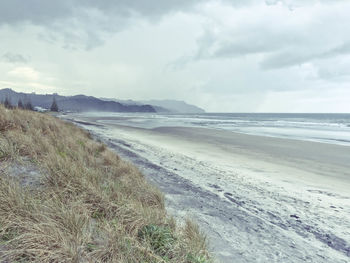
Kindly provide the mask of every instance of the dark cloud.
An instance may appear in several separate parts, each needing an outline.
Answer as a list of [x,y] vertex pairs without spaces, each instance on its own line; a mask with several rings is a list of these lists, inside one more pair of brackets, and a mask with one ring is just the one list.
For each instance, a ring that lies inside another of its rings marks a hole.
[[234,58],[247,55],[263,53],[273,53],[288,46],[294,41],[299,41],[300,37],[289,31],[277,31],[271,30],[265,25],[258,25],[248,28],[242,28],[238,30],[229,30],[226,32],[215,33],[214,30],[206,29],[202,35],[197,39],[198,49],[196,53],[193,57],[194,60],[209,59],[226,58],[224,59]]
[[350,42],[348,43],[344,43],[331,49],[323,54],[323,57],[328,58],[326,57],[330,57],[336,55],[346,54],[350,53]]
[[25,1],[17,0],[5,1],[0,2],[0,24],[12,24],[24,22],[31,22],[37,24],[44,24],[50,21],[50,22],[56,19],[72,15],[73,9],[69,2],[74,2],[72,1],[63,0],[59,1],[32,0]]
[[7,62],[10,63],[28,63],[28,59],[22,55],[20,54],[8,52],[1,56],[1,61]]
[[203,60],[220,59],[233,59],[248,55],[272,53],[282,49],[290,44],[296,37],[288,32],[284,33],[270,31],[260,25],[253,28],[244,28],[237,30],[222,32],[216,32],[211,28],[206,28],[201,36],[197,40],[197,50],[191,55],[184,56],[169,64],[169,68],[176,70],[181,68],[191,62]]
[[326,4],[335,4],[348,1],[349,0],[265,0],[265,2],[267,5],[271,5],[282,4],[286,5],[292,8],[297,7],[308,5],[311,5],[319,3]]
[[44,25],[57,20],[80,16],[80,13],[89,10],[96,10],[111,16],[128,17],[137,14],[147,17],[157,17],[173,11],[185,10],[196,4],[204,1],[198,0],[170,0],[166,1],[150,0],[145,1],[143,0],[105,0],[101,1],[89,0],[78,0],[74,1],[68,0],[53,1],[41,0],[28,0],[24,1],[20,0],[6,0],[0,2],[0,24],[10,24],[24,22],[29,22],[36,24]]
[[[288,110],[288,106],[284,106],[285,97],[287,104],[291,93],[299,95],[305,90],[310,90],[310,96],[317,96],[323,88],[348,90],[349,77],[350,37],[346,33],[350,30],[349,15],[350,1],[322,0],[88,0],[0,0],[0,31],[2,42],[0,53],[0,60],[3,69],[0,73],[1,82],[14,87],[31,87],[34,78],[30,78],[31,73],[36,73],[35,90],[49,89],[68,94],[76,93],[95,94],[97,88],[101,96],[139,99],[164,98],[168,96],[200,102],[212,110],[266,110],[273,109]],[[284,92],[288,94],[282,99],[268,99],[274,94]],[[272,104],[271,108],[254,108],[266,98],[264,105]],[[30,67],[10,64],[30,62]],[[35,60],[28,61],[27,57],[19,54],[30,54]],[[28,78],[21,78],[20,73],[26,74]]]
[[[205,29],[204,32],[197,40],[198,47],[191,57],[188,55],[186,60],[181,59],[175,63],[188,63],[194,61],[217,59],[237,59],[243,56],[253,55],[260,60],[260,66],[263,70],[285,68],[309,62],[338,57],[339,55],[350,54],[350,38],[344,33],[349,27],[343,14],[333,8],[332,13],[324,12],[328,6],[321,7],[319,6],[313,20],[307,19],[301,15],[305,22],[299,21],[293,13],[294,11],[284,11],[287,19],[274,23],[268,18],[269,10],[273,10],[272,15],[279,19],[283,16],[279,15],[280,9],[268,9],[271,7],[264,7],[267,16],[258,16],[255,21],[242,22],[225,26],[219,25],[219,30],[214,26]],[[338,12],[338,18],[328,22],[326,21],[334,16],[330,14]],[[279,2],[292,2],[290,1],[269,1],[270,5]],[[315,1],[313,3],[321,2],[325,4],[327,1]],[[299,14],[304,12],[302,9]]]
[[286,67],[298,65],[315,60],[334,58],[340,55],[350,54],[350,43],[345,43],[335,47],[320,51],[316,52],[311,49],[312,48],[302,50],[300,49],[290,49],[285,51],[277,52],[268,56],[262,61],[261,66],[264,69],[273,69]]
[[319,78],[330,81],[341,81],[345,78],[348,80],[350,77],[350,69],[343,69],[331,68],[325,69],[321,68],[323,69],[319,69],[317,73]]
[[269,38],[249,35],[237,41],[219,43],[218,48],[213,52],[212,56],[219,58],[225,58],[241,56],[245,55],[263,53],[275,51],[275,50],[280,48],[284,44],[278,41],[271,42],[266,40]]
[[[12,25],[31,24],[42,27],[48,30],[40,33],[40,39],[47,41],[51,43],[59,42],[62,47],[72,49],[79,48],[81,45],[88,49],[98,46],[104,43],[104,34],[114,33],[123,29],[132,22],[132,18],[142,18],[152,21],[157,21],[168,14],[180,11],[183,12],[189,12],[202,3],[211,2],[216,2],[215,0],[107,0],[100,1],[92,0],[61,0],[57,1],[39,0],[4,0],[0,2],[0,25]],[[218,0],[217,2],[222,2],[231,5],[235,7],[248,5],[258,1],[256,0]]]
[[105,0],[101,1],[91,0],[77,0],[73,1],[69,0],[50,1],[44,0],[5,0],[0,2],[0,25],[17,25],[25,23],[40,26],[45,29],[40,35],[40,39],[53,43],[58,42],[65,48],[76,48],[82,46],[88,49],[98,46],[104,43],[104,34],[107,34],[120,31],[130,24],[131,19],[137,17],[142,17],[152,21],[156,21],[166,14],[178,11],[187,11],[204,0],[170,0],[166,1],[152,0]]
[[291,48],[289,50],[276,52],[270,55],[266,56],[266,57],[260,64],[261,68],[267,70],[271,69],[275,69],[293,66],[302,64],[313,59],[318,56],[316,54],[312,54],[310,50],[304,50],[302,51],[297,49]]
[[[91,0],[61,0],[57,1],[37,0],[4,0],[0,2],[0,24],[13,24],[25,22],[46,26],[59,20],[78,18],[84,14],[92,10],[100,12],[111,19],[115,17],[124,18],[135,16],[140,16],[151,19],[156,19],[172,12],[182,11],[187,12],[191,11],[194,7],[207,2],[215,2],[215,0],[130,0],[105,0],[101,1]],[[239,6],[251,4],[258,0],[219,0],[217,1],[227,3],[233,6]]]

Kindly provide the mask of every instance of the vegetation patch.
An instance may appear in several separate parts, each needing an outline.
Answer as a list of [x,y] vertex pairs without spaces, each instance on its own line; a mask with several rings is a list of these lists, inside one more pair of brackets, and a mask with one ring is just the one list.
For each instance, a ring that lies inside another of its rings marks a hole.
[[[118,262],[122,263],[143,262],[166,262],[177,263],[210,262],[210,257],[207,251],[205,239],[196,225],[189,221],[182,227],[176,226],[174,219],[166,215],[163,196],[158,189],[147,183],[142,174],[132,165],[122,160],[102,143],[93,141],[87,132],[73,125],[46,114],[17,109],[7,109],[0,105],[0,262]],[[15,170],[13,164],[18,165]]]
[[176,241],[172,230],[167,226],[159,226],[151,224],[145,226],[140,229],[138,233],[138,237],[142,240],[146,241],[149,244],[153,251],[159,255],[164,256],[170,251]]

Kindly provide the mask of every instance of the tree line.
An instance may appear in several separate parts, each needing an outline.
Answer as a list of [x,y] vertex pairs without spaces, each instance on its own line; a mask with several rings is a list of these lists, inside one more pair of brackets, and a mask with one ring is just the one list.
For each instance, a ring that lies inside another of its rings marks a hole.
[[[1,103],[2,104],[8,109],[12,109],[17,108],[19,109],[30,110],[34,111],[34,108],[32,104],[30,99],[26,98],[25,100],[19,99],[16,106],[11,103],[11,98],[7,96]],[[59,111],[59,108],[55,98],[54,96],[53,99],[50,109],[50,111],[57,112]]]

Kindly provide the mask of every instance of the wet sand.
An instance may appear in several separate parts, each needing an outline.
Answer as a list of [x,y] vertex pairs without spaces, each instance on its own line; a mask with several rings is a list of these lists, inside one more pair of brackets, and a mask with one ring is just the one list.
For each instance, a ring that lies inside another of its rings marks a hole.
[[[100,138],[123,157],[128,159],[140,168],[151,182],[155,183],[165,193],[168,212],[178,218],[193,217],[207,234],[214,254],[222,262],[350,262],[350,171],[350,147],[320,143],[247,135],[230,132],[197,128],[165,127],[150,130],[103,123],[103,120],[98,122],[99,126],[80,124]],[[80,121],[86,121],[90,124],[96,124],[97,119],[80,118]]]
[[254,166],[254,162],[259,162],[263,161],[270,164],[277,164],[292,168],[296,168],[306,172],[310,172],[310,174],[305,173],[297,174],[285,174],[283,179],[292,178],[299,180],[303,180],[307,183],[321,184],[326,187],[338,191],[350,192],[350,147],[332,144],[295,140],[249,135],[231,132],[197,128],[169,128],[166,127],[153,130],[161,134],[166,134],[177,139],[201,145],[205,144],[216,152],[221,154],[216,159],[228,159],[238,155],[242,158],[251,159],[251,165]]

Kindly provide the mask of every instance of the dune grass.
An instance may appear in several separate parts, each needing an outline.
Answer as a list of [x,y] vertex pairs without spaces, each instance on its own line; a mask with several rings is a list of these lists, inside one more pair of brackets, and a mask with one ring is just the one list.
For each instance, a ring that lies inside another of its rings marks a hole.
[[[206,263],[211,261],[206,248],[206,241],[196,225],[189,221],[179,228],[172,218],[166,215],[163,196],[155,187],[146,182],[142,174],[132,165],[122,160],[104,145],[93,140],[87,132],[71,124],[45,114],[15,109],[9,110],[0,105],[0,262],[133,262],[144,263],[149,262]],[[24,185],[9,173],[8,167],[27,163],[38,168],[40,183],[32,185]]]

